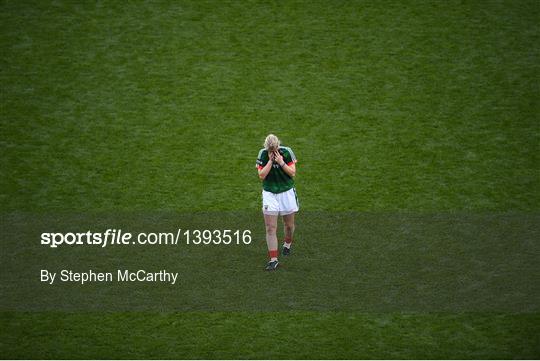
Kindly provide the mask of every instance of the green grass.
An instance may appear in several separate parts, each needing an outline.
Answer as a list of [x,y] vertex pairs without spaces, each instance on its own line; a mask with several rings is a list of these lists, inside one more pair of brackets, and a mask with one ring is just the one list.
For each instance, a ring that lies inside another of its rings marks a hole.
[[[502,358],[506,359],[521,358],[535,359],[539,351],[540,316],[488,314],[372,314],[308,312],[282,313],[188,313],[166,314],[157,313],[73,314],[53,314],[46,317],[34,314],[1,314],[1,320],[5,326],[0,331],[2,347],[6,349],[4,356],[16,358],[47,358],[62,359],[75,357],[89,359],[134,358],[140,357],[165,359],[218,358],[230,359],[235,358],[270,359],[287,357],[332,359],[337,358],[372,358],[395,359],[404,358],[469,359]],[[37,335],[44,341],[35,343]]]
[[[112,213],[171,211],[256,211],[260,206],[260,185],[255,173],[254,161],[266,133],[275,132],[299,157],[297,187],[303,211],[325,212],[333,216],[345,211],[401,218],[401,214],[478,216],[523,214],[520,227],[482,228],[480,223],[463,233],[450,226],[451,247],[422,228],[404,227],[389,236],[375,227],[369,238],[351,222],[351,233],[343,249],[331,231],[341,232],[339,225],[322,232],[308,216],[298,235],[322,234],[298,244],[297,267],[281,273],[265,289],[279,288],[291,272],[309,288],[317,284],[317,259],[329,268],[333,261],[342,273],[376,282],[384,279],[384,268],[396,265],[410,270],[425,260],[435,274],[468,265],[482,273],[463,279],[504,291],[496,300],[528,300],[511,311],[430,313],[307,312],[301,307],[293,312],[167,313],[1,313],[0,357],[10,358],[540,358],[538,293],[534,281],[539,261],[533,235],[537,233],[540,198],[540,6],[537,1],[305,2],[215,1],[100,3],[65,1],[2,1],[0,5],[0,170],[0,208],[3,220],[74,211]],[[260,289],[266,284],[255,275],[264,261],[264,248],[260,243],[244,252],[251,254],[244,263],[240,253],[230,255],[237,269],[251,265]],[[2,257],[13,255],[14,234],[1,233]],[[449,261],[463,248],[477,251],[454,265]],[[434,282],[440,279],[427,272],[423,281]],[[325,297],[323,288],[308,304]],[[502,260],[502,269],[485,260]],[[487,250],[483,241],[499,241]],[[354,234],[361,234],[357,249]]]
[[393,210],[536,210],[540,200],[538,171],[539,157],[538,97],[539,53],[539,5],[535,2],[413,2],[405,5],[332,2],[301,3],[216,2],[107,4],[4,2],[2,6],[2,168],[11,170],[1,178],[3,210],[127,209],[252,209],[260,203],[254,194],[260,187],[254,173],[254,159],[267,132],[274,131],[295,150],[299,159],[299,191],[304,209]]

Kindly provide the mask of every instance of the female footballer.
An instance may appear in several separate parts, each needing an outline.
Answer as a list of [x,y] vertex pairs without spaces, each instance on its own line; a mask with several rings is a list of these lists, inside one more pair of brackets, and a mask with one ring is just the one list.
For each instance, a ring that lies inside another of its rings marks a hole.
[[294,231],[294,218],[295,214],[299,209],[293,178],[296,173],[296,169],[295,164],[297,160],[291,148],[280,146],[280,141],[275,135],[271,134],[266,137],[264,144],[264,148],[260,150],[256,161],[259,177],[262,181],[263,189],[262,193],[263,207],[262,209],[265,221],[267,246],[270,260],[264,269],[269,271],[276,270],[279,264],[278,259],[278,255],[277,224],[279,215],[283,216],[284,228],[285,234],[282,252],[284,256],[290,255]]

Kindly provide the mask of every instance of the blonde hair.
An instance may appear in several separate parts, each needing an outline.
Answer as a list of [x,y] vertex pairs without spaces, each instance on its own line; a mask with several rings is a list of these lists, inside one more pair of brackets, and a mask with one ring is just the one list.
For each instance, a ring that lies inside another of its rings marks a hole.
[[266,138],[264,144],[264,148],[267,150],[273,149],[277,149],[280,145],[280,141],[277,136],[276,136],[273,134],[269,134]]

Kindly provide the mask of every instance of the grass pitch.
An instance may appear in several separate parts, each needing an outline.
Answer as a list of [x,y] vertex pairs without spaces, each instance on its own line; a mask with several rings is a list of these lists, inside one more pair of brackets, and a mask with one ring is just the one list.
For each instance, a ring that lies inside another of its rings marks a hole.
[[[260,208],[260,186],[253,163],[266,133],[274,131],[299,158],[297,184],[302,210],[333,213],[343,211],[395,214],[408,213],[523,214],[526,219],[537,219],[540,201],[540,132],[539,121],[540,7],[537,1],[434,2],[211,2],[207,1],[114,3],[3,1],[1,15],[0,201],[4,220],[17,213],[171,211],[251,211]],[[530,308],[508,312],[330,312],[324,311],[152,313],[46,313],[2,312],[0,347],[2,358],[532,358],[540,357],[538,302]],[[342,268],[339,239],[307,239],[301,247],[327,255]],[[517,284],[537,275],[538,253],[529,253],[523,275],[514,279]],[[277,272],[267,286],[269,295],[287,279]],[[375,264],[381,255],[367,252],[361,258]],[[1,234],[3,245],[11,235]],[[538,230],[534,220],[527,229]]]

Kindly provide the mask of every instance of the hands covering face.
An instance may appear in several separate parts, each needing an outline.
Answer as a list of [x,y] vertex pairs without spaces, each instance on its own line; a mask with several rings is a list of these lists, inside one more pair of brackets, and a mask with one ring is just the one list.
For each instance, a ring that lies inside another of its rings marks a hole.
[[283,157],[279,152],[279,150],[273,150],[270,154],[270,159],[277,163],[281,165],[283,162]]

